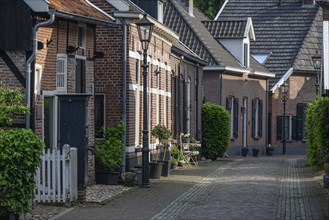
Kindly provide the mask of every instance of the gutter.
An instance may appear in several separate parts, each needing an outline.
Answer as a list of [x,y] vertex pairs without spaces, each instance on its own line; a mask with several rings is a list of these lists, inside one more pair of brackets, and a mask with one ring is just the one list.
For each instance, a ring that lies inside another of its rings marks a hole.
[[[235,73],[240,73],[240,75],[243,74],[247,74],[251,71],[244,69],[238,68],[226,66],[207,66],[202,69],[205,71],[224,71],[222,72],[226,71]],[[239,74],[235,74],[237,75]]]
[[88,24],[93,24],[103,26],[110,26],[112,23],[110,21],[106,21],[90,17],[79,15],[69,13],[61,11],[56,10],[55,14],[57,15],[55,16],[62,18],[76,21]]
[[[50,15],[50,19],[44,22],[41,22],[35,25],[33,32],[33,49],[32,54],[28,59],[26,63],[26,104],[30,109],[31,105],[31,65],[34,60],[35,60],[37,53],[37,48],[38,42],[37,44],[38,33],[38,29],[41,27],[45,27],[50,25],[54,22],[55,18],[55,10],[49,10],[48,14]],[[26,115],[26,128],[30,128],[30,115],[28,112]]]

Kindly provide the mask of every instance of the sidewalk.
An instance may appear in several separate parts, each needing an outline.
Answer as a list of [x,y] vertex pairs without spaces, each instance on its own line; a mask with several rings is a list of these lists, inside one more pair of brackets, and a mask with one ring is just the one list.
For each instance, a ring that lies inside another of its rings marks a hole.
[[83,204],[56,218],[57,219],[329,219],[328,208],[328,193],[325,189],[321,188],[320,181],[313,178],[314,172],[311,168],[303,167],[305,161],[302,157],[284,156],[264,157],[249,157],[245,158],[237,157],[211,162],[201,162],[199,167],[187,168],[176,170],[168,177],[163,177],[159,180],[152,180],[150,189],[135,188],[119,195],[104,205],[92,204]]

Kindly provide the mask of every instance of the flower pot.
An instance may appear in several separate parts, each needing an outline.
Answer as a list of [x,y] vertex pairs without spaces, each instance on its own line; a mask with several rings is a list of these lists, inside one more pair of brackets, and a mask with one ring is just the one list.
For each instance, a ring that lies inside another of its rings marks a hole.
[[150,164],[150,178],[153,179],[160,179],[162,172],[163,163],[159,162],[152,162],[148,163]]
[[170,161],[157,161],[163,163],[162,169],[161,176],[168,177],[170,173]]
[[136,173],[132,172],[126,172],[125,174],[125,178],[124,185],[128,187],[134,187],[135,185],[136,177]]
[[255,157],[257,157],[259,153],[259,149],[253,148],[252,151],[252,155]]
[[266,148],[266,155],[269,156],[273,156],[274,150],[275,149],[270,148]]
[[96,182],[97,184],[112,185],[118,185],[120,174],[120,172],[104,172],[100,173],[96,173]]
[[246,157],[249,151],[249,149],[245,147],[244,146],[241,150],[241,152],[242,156]]

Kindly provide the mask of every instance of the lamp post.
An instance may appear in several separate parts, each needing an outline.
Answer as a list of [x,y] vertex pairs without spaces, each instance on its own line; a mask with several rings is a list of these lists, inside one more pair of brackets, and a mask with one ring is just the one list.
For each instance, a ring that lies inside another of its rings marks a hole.
[[286,103],[288,99],[287,95],[288,91],[288,85],[285,81],[281,88],[280,87],[281,91],[282,97],[281,99],[283,103],[283,112],[282,129],[282,134],[283,152],[283,156],[286,152],[286,120]]
[[316,78],[316,85],[315,83],[316,89],[316,95],[319,96],[320,94],[320,76],[319,71],[321,71],[321,60],[322,60],[321,56],[318,52],[317,50],[316,53],[312,58],[312,60],[314,68],[315,69],[317,73]]
[[154,24],[147,19],[146,13],[141,20],[136,23],[140,40],[142,45],[143,53],[143,137],[142,160],[142,181],[141,188],[150,188],[149,177],[149,133],[148,122],[149,120],[148,115],[148,111],[147,88],[147,67],[148,69],[147,60],[147,52],[151,38]]

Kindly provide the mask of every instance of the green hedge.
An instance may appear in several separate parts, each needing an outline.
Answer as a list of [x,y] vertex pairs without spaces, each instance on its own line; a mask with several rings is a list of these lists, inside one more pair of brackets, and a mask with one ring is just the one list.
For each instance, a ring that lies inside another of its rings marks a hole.
[[329,147],[329,97],[318,97],[309,105],[306,114],[306,128],[307,134],[308,140],[307,138],[308,154],[307,153],[308,160],[309,165],[315,165],[319,166],[323,164],[322,160],[323,156],[321,152],[324,148]]
[[[8,215],[9,212],[17,214],[24,213],[30,211],[29,201],[33,196],[33,191],[35,187],[34,177],[37,168],[41,162],[40,157],[42,153],[42,149],[44,145],[40,138],[33,133],[30,129],[0,129],[0,219],[4,216]],[[23,114],[28,112],[28,108],[22,104],[23,102],[23,94],[18,90],[11,90],[0,84],[0,126],[6,127],[12,125],[12,116],[15,114]]]
[[202,106],[202,119],[203,141],[203,147],[204,153],[207,158],[214,159],[217,157],[222,157],[227,150],[230,142],[230,116],[227,110],[220,106],[215,104],[209,103],[204,103]]

